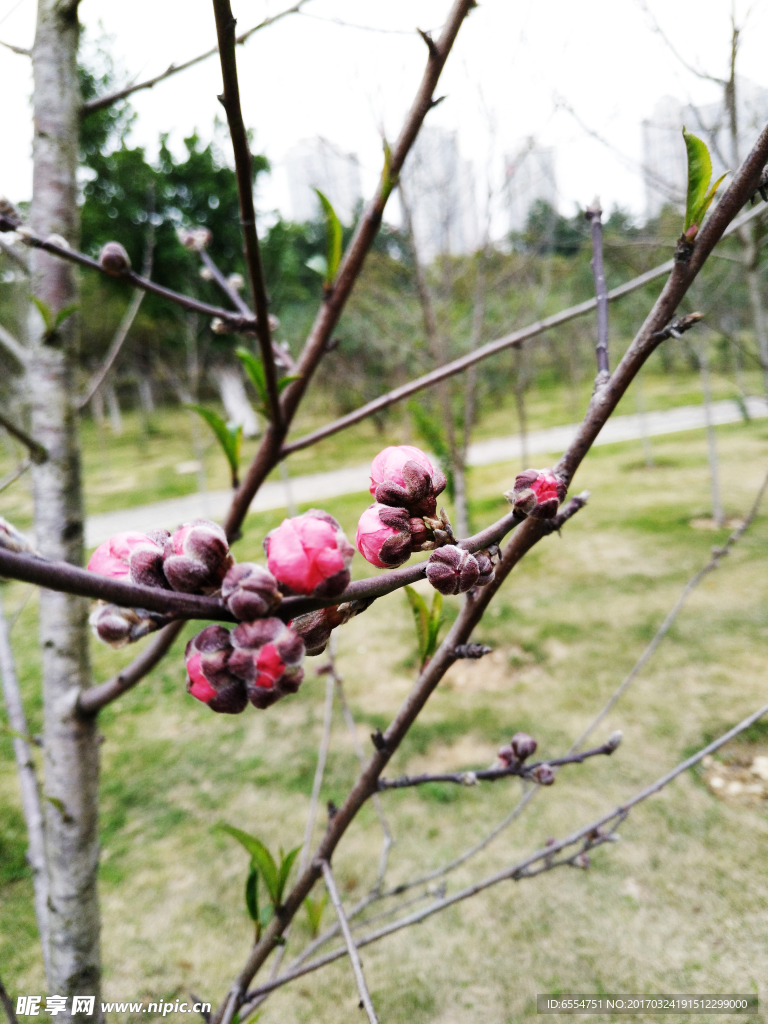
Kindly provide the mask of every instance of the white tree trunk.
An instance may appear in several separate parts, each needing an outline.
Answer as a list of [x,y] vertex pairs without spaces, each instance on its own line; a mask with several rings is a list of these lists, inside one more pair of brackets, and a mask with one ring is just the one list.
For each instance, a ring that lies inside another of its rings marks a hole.
[[243,427],[243,436],[247,438],[259,437],[260,429],[258,419],[248,399],[242,377],[236,369],[227,367],[218,370],[217,375],[222,402],[230,422]]
[[[41,589],[40,618],[44,700],[45,832],[49,895],[50,991],[67,997],[67,1011],[56,1019],[70,1020],[73,995],[88,995],[96,997],[95,1016],[78,1015],[84,1024],[100,1019],[100,926],[97,888],[99,747],[95,720],[80,718],[75,712],[77,692],[90,683],[88,611],[85,599]],[[71,317],[51,339],[43,337],[39,316],[33,308],[30,315],[30,342],[33,348],[28,370],[33,435],[48,450],[49,460],[34,468],[33,483],[36,544],[42,556],[82,565],[84,520],[72,357],[76,343],[76,317]],[[78,41],[77,0],[38,0],[37,26],[32,56],[34,77],[34,113],[32,229],[44,238],[55,232],[75,245],[79,242],[76,178],[80,97],[76,64]],[[46,303],[54,313],[76,300],[76,280],[71,266],[38,249],[31,251],[32,293]]]

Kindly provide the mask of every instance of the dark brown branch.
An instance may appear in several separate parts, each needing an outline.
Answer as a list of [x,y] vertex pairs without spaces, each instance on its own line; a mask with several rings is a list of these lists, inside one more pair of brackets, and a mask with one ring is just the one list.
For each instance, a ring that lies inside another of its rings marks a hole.
[[[209,58],[219,52],[218,47],[214,47],[206,52],[178,65],[171,64],[165,71],[154,77],[139,83],[134,83],[112,93],[89,100],[84,103],[82,109],[83,116],[102,109],[141,90],[150,89],[160,82]],[[274,23],[291,14],[298,13],[302,7],[309,0],[300,0],[294,6],[273,16],[267,18],[252,28],[243,33],[236,38],[236,43],[241,46],[256,32]],[[28,52],[14,48],[18,52]]]
[[451,773],[430,774],[426,773],[418,776],[402,776],[395,779],[378,779],[378,791],[407,788],[434,782],[454,783],[467,786],[482,781],[495,781],[512,776],[516,776],[532,781],[536,781],[536,770],[542,766],[557,767],[567,764],[582,763],[585,759],[599,755],[611,755],[617,747],[616,743],[607,742],[599,747],[580,753],[568,755],[550,760],[507,767]]
[[0,1001],[3,1006],[8,1019],[9,1024],[18,1024],[13,1002],[6,989],[1,978],[0,981]]
[[597,312],[597,338],[596,351],[598,375],[598,384],[609,376],[608,338],[608,299],[604,268],[602,237],[602,210],[597,199],[591,208],[586,209],[586,218],[590,222],[593,251],[593,257],[591,262],[595,283],[595,289]]
[[[595,298],[581,303],[489,342],[479,348],[377,398],[346,415],[312,432],[286,444],[281,451],[282,458],[310,446],[391,406],[420,391],[430,387],[506,349],[522,347],[525,342],[547,331],[591,312],[598,305]],[[608,302],[614,301],[643,287],[647,284],[667,274],[673,269],[674,261],[670,260],[607,292]],[[761,206],[743,215],[723,233],[723,237],[729,236],[764,211]]]
[[135,658],[128,666],[111,679],[102,684],[96,685],[80,692],[78,703],[78,711],[85,715],[94,715],[107,705],[135,686],[165,655],[185,625],[183,619],[168,624],[152,639],[142,653]]
[[[536,876],[562,866],[585,867],[589,865],[583,859],[588,851],[615,840],[617,828],[625,821],[631,809],[658,792],[681,774],[697,764],[708,754],[713,753],[768,713],[767,704],[712,743],[702,749],[624,803],[560,840],[552,842],[513,865],[500,871],[449,896],[435,901],[427,907],[378,930],[354,940],[358,949],[377,941],[399,930],[414,925],[443,910],[504,881],[518,881]],[[335,961],[346,955],[346,947],[339,947],[325,955],[302,965],[247,993],[246,1013],[251,1003],[285,984]],[[558,854],[574,846],[580,847],[573,855],[557,858]]]
[[45,447],[36,441],[6,418],[4,415],[0,414],[0,425],[10,434],[23,444],[28,450],[30,454],[30,458],[34,463],[39,465],[47,461],[49,455]]
[[370,997],[356,945],[352,935],[330,865],[327,860],[322,860],[320,865],[325,883],[339,922],[353,969],[360,997],[361,1006],[365,1008],[370,1024],[378,1024],[378,1019]]
[[0,575],[30,583],[49,589],[113,603],[125,607],[140,608],[166,615],[170,618],[203,619],[230,622],[237,621],[218,598],[184,593],[125,582],[96,574],[65,562],[54,562],[0,548]]
[[[144,278],[132,271],[128,271],[120,275],[117,279],[172,302],[191,312],[197,312],[212,318],[219,318],[232,332],[251,333],[256,329],[256,323],[253,317],[245,317],[220,307],[212,306],[191,297],[180,294]],[[99,262],[74,249],[40,238],[27,229],[18,229],[9,218],[0,215],[0,232],[19,231],[23,242],[33,248],[41,249],[62,259],[101,273],[115,281],[115,275],[109,274],[100,266]]]
[[281,414],[275,364],[273,356],[267,296],[257,231],[253,192],[253,160],[242,115],[236,60],[236,23],[229,0],[213,0],[223,81],[223,93],[218,97],[226,112],[234,154],[245,256],[257,320],[256,330],[264,371],[270,420],[279,430],[281,422]]

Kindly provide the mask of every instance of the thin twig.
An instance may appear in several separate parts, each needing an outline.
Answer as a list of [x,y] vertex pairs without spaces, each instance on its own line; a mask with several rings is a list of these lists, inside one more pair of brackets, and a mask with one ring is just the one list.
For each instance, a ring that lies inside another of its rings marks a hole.
[[498,768],[450,773],[424,774],[416,776],[403,776],[393,779],[378,779],[378,791],[408,788],[430,783],[454,783],[459,785],[470,786],[482,781],[495,781],[512,776],[516,776],[535,782],[537,769],[544,767],[554,768],[569,764],[580,763],[589,758],[600,755],[610,756],[616,750],[616,746],[608,742],[599,747],[580,753],[575,753],[545,761]]
[[[135,83],[107,95],[94,98],[83,103],[82,111],[84,116],[88,114],[102,109],[138,91],[152,88],[160,82],[209,58],[219,52],[219,47],[215,47],[179,65],[172,64],[162,73],[152,78],[139,83]],[[274,23],[291,14],[298,13],[302,7],[309,0],[300,0],[294,6],[266,19],[237,37],[236,43],[241,46],[256,32]]]
[[593,251],[592,266],[595,283],[595,289],[597,313],[597,338],[596,351],[598,375],[598,382],[602,382],[609,374],[608,339],[608,298],[604,268],[602,238],[602,210],[597,198],[593,205],[586,210],[586,218],[590,222]]
[[237,289],[232,286],[226,277],[215,263],[205,247],[201,247],[198,251],[201,260],[216,284],[240,313],[244,315],[253,317],[253,312],[242,297]]
[[365,1008],[370,1024],[378,1024],[378,1018],[374,1009],[366,983],[357,949],[340,898],[330,865],[327,860],[322,860],[320,864],[326,886],[338,918],[345,941],[347,950],[353,969],[361,1001],[361,1006]]
[[28,450],[30,454],[30,458],[35,464],[40,465],[47,461],[49,454],[43,445],[33,439],[24,431],[11,422],[7,417],[0,413],[0,425],[10,434],[23,444]]
[[224,92],[218,97],[226,112],[234,154],[241,223],[246,261],[257,320],[256,330],[263,366],[268,402],[269,418],[278,430],[282,424],[276,369],[273,355],[266,288],[259,244],[253,195],[253,161],[241,108],[236,56],[235,20],[229,0],[213,0]]
[[[28,727],[16,671],[14,655],[10,642],[9,630],[3,609],[0,602],[0,665],[5,703],[10,727],[14,731],[13,744],[21,793],[21,804],[27,830],[28,846],[26,857],[32,872],[35,909],[46,977],[50,979],[48,906],[48,882],[45,856],[44,823],[36,767],[29,744],[23,737],[28,736]],[[4,1004],[7,994],[0,990]]]
[[[582,858],[586,851],[614,840],[617,827],[626,819],[631,809],[658,792],[681,774],[698,763],[708,754],[713,753],[766,714],[768,710],[768,703],[730,730],[617,807],[562,839],[552,842],[513,865],[461,890],[449,897],[437,900],[429,906],[374,932],[356,939],[356,949],[361,948],[404,928],[414,925],[443,910],[504,881],[516,881],[533,877],[561,866],[587,867]],[[340,947],[325,955],[250,991],[247,996],[246,1011],[251,1002],[295,979],[329,964],[347,955],[347,947]],[[574,855],[556,859],[558,853],[578,844],[582,847]]]
[[29,469],[32,464],[31,458],[26,458],[19,463],[17,467],[0,480],[0,492],[4,491]]

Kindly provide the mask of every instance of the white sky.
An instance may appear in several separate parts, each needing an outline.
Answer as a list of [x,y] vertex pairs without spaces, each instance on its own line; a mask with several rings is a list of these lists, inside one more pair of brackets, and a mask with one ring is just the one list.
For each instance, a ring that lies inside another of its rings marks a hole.
[[[584,122],[637,162],[641,151],[640,123],[663,94],[702,103],[720,98],[719,87],[688,74],[669,53],[636,0],[482,0],[460,32],[437,91],[448,98],[428,116],[430,122],[458,130],[461,153],[474,162],[480,180],[489,164],[499,172],[502,154],[516,148],[527,135],[556,148],[556,171],[563,213],[599,195],[606,210],[615,202],[641,215],[644,202],[640,176],[585,133],[568,112],[555,110],[557,96],[565,98]],[[238,53],[245,121],[256,133],[256,149],[266,153],[275,168],[259,199],[261,209],[290,211],[282,158],[297,140],[319,134],[360,157],[365,195],[371,194],[381,166],[381,128],[394,139],[424,68],[425,48],[414,27],[439,29],[451,0],[310,0],[304,11],[256,34]],[[81,0],[80,15],[92,40],[103,32],[114,37],[111,47],[118,69],[143,79],[212,47],[216,36],[210,0]],[[219,106],[220,74],[216,57],[131,98],[138,117],[131,141],[155,153],[160,132],[169,131],[174,150],[193,129],[210,139]],[[0,154],[0,193],[18,200],[30,197],[30,60],[2,48],[0,55],[2,147]],[[648,0],[651,9],[689,62],[719,75],[726,74],[732,0]],[[752,0],[740,58],[740,74],[767,86],[768,0]],[[0,39],[30,47],[34,33],[35,0],[0,0]],[[232,0],[240,31],[291,4],[290,0]],[[386,30],[377,32],[342,26],[334,19]],[[737,21],[747,13],[746,0],[736,0]]]

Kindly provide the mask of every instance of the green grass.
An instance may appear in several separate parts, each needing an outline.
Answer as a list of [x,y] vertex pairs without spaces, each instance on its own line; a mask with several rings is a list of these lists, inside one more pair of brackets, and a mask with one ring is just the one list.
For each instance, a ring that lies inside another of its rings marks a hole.
[[[382,1020],[473,1024],[477,1021],[523,1022],[532,1015],[536,992],[749,992],[768,975],[768,879],[763,865],[768,814],[719,801],[690,773],[635,811],[622,829],[623,842],[596,850],[589,872],[562,870],[534,880],[502,885],[364,951],[365,971]],[[106,998],[139,1000],[194,991],[215,1002],[247,955],[252,934],[242,899],[248,856],[214,826],[224,820],[261,836],[273,850],[295,846],[303,834],[322,720],[325,683],[310,660],[301,692],[271,709],[231,718],[213,715],[185,694],[182,655],[190,626],[161,667],[102,714],[101,886]],[[588,506],[557,536],[545,540],[517,568],[473,639],[493,645],[494,653],[477,663],[461,662],[449,671],[393,762],[389,773],[486,767],[514,730],[534,734],[542,757],[558,755],[586,725],[632,665],[687,581],[728,533],[690,527],[709,512],[705,439],[701,431],[654,439],[655,469],[638,468],[640,442],[603,447],[588,458],[573,486],[593,492]],[[450,893],[610,809],[764,702],[768,637],[768,506],[733,553],[696,591],[661,649],[596,734],[597,741],[621,727],[626,739],[616,755],[564,770],[513,827],[447,879]],[[442,785],[382,794],[394,836],[388,879],[393,885],[440,865],[473,844],[507,813],[519,796],[519,786],[505,783],[467,788]],[[365,747],[372,729],[386,726],[409,691],[415,674],[412,616],[402,594],[392,594],[340,631],[339,665]],[[44,992],[11,740],[0,732],[0,975],[11,992]],[[355,1020],[358,996],[344,959],[276,994],[265,1006],[260,1023]],[[749,507],[768,463],[765,423],[718,428],[726,512],[737,517]],[[345,900],[355,902],[375,879],[381,830],[369,804],[348,832],[333,862]],[[35,596],[22,609],[12,635],[31,733],[41,731]],[[321,802],[340,803],[355,777],[358,762],[338,706]],[[501,498],[518,466],[479,467],[471,472],[472,522],[481,528],[505,507]],[[239,558],[260,557],[260,539],[284,514],[279,511],[250,516],[236,550]],[[367,498],[363,493],[325,503],[350,535]],[[115,652],[93,643],[94,675],[104,680],[137,652]],[[1,587],[6,615],[15,614],[29,588],[14,582]],[[303,911],[291,933],[289,957],[310,937]],[[87,479],[118,457],[88,449]],[[756,751],[768,751],[768,726],[760,725],[747,738]],[[358,577],[375,570],[356,563]]]

